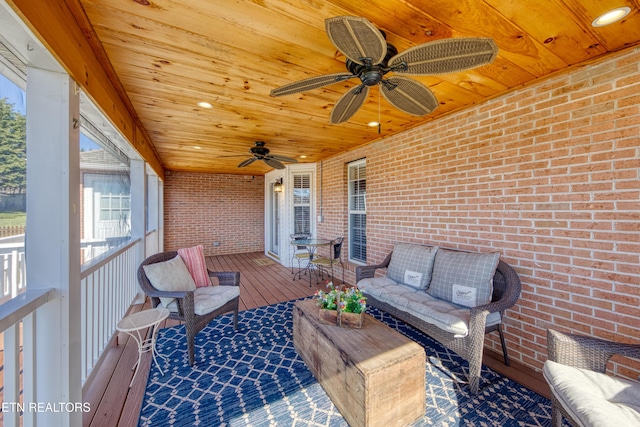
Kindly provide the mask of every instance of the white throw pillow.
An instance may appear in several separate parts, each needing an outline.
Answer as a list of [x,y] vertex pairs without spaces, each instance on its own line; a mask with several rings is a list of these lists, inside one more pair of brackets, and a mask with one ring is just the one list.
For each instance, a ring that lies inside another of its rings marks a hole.
[[[196,288],[195,283],[185,264],[178,254],[177,256],[167,261],[152,264],[144,265],[143,268],[147,277],[151,283],[157,290],[164,291],[194,291]],[[175,299],[172,298],[161,298],[162,305],[166,307]]]

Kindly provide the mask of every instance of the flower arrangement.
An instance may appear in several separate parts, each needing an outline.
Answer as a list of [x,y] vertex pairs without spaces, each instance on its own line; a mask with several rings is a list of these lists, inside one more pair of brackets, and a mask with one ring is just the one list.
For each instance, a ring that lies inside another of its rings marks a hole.
[[351,287],[345,291],[340,294],[340,311],[342,312],[359,314],[364,312],[366,308],[366,298],[359,289],[355,287]]
[[338,306],[337,305],[339,290],[335,288],[332,282],[330,282],[326,286],[330,290],[326,292],[321,290],[316,291],[315,296],[317,305],[322,309],[331,310],[337,310]]
[[331,310],[338,310],[342,312],[359,314],[364,312],[366,308],[366,298],[360,290],[355,287],[351,287],[346,290],[342,290],[342,288],[336,288],[331,281],[327,285],[328,291],[318,290],[315,295],[317,305],[322,309]]

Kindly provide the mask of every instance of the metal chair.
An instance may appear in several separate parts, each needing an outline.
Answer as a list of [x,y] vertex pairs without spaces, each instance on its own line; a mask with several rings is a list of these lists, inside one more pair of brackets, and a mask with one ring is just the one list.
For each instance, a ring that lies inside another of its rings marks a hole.
[[[308,239],[312,236],[309,235],[311,234],[297,233],[290,235],[291,242],[294,249],[293,250],[291,258],[291,273],[294,274],[299,273],[302,269],[302,261],[305,260],[308,262],[310,257],[310,253],[307,247],[303,245],[295,245],[296,241]],[[293,264],[295,260],[297,260],[298,266],[298,272],[294,272]]]
[[[333,269],[335,264],[339,264],[342,268],[342,283],[344,283],[344,266],[341,259],[341,250],[343,241],[343,237],[338,237],[331,242],[330,257],[315,257],[311,260],[311,264],[319,270],[324,278],[324,271],[330,269],[331,273],[331,280],[334,281],[334,273]],[[317,281],[318,284],[318,278]]]

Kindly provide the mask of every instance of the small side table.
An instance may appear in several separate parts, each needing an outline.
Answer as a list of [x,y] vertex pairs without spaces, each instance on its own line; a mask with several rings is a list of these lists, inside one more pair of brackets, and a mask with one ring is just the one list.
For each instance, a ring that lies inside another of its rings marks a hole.
[[[116,329],[129,335],[135,340],[138,345],[138,360],[132,369],[136,370],[129,386],[130,388],[136,376],[140,365],[142,354],[149,351],[152,352],[153,359],[161,374],[164,375],[159,363],[157,361],[156,356],[162,357],[165,361],[167,359],[158,353],[155,346],[158,330],[157,326],[168,317],[170,313],[168,309],[162,307],[142,311],[131,314],[125,317],[117,324]],[[150,327],[152,328],[151,336],[147,339],[141,332]]]

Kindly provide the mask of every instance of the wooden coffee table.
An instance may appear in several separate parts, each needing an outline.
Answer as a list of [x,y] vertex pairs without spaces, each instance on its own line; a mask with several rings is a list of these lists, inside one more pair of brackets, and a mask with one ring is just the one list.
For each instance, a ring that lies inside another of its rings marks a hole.
[[318,319],[319,308],[312,299],[295,302],[293,310],[293,340],[295,348],[318,381],[351,427],[366,426],[406,426],[424,415],[426,402],[425,375],[426,356],[423,347],[370,316],[365,314],[362,329],[350,329],[320,323]]

